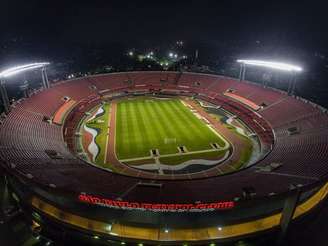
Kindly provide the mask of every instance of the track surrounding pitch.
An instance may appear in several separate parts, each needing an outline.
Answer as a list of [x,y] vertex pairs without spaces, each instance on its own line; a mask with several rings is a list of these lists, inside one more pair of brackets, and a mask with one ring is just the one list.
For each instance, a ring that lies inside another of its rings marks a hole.
[[151,155],[151,150],[158,150],[160,155],[179,153],[179,146],[183,146],[187,152],[200,151],[204,151],[213,149],[212,143],[216,143],[220,148],[225,145],[224,141],[206,125],[204,121],[196,117],[191,110],[180,101],[180,99],[174,98],[166,99],[141,97],[139,98],[132,98],[123,100],[117,102],[116,123],[116,154],[119,159],[129,159],[147,157]]

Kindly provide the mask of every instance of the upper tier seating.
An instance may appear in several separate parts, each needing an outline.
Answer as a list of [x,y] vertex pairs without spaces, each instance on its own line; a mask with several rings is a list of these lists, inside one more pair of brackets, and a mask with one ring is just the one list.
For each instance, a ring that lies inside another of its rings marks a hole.
[[53,88],[62,96],[68,96],[72,98],[76,101],[78,101],[88,96],[93,93],[95,92],[92,88],[92,84],[87,81],[89,80],[82,78],[79,79],[77,79],[69,81],[59,83]]
[[30,111],[44,115],[49,117],[54,114],[54,113],[65,101],[63,100],[63,96],[53,89],[48,89],[50,90],[45,90],[32,95],[30,100],[23,100],[22,103],[24,104],[24,108],[26,111]]
[[88,80],[91,84],[95,85],[98,90],[100,91],[110,89],[116,89],[123,88],[128,86],[128,76],[125,74],[121,74],[117,73],[119,74],[113,74],[109,80],[108,76],[104,75],[93,76],[88,78]]
[[[129,90],[133,90],[144,84],[146,88],[169,88],[188,91],[188,95],[198,94],[198,97],[220,106],[235,115],[255,131],[263,143],[274,147],[272,152],[265,158],[253,167],[242,172],[221,177],[222,182],[231,184],[231,177],[237,179],[242,184],[248,185],[249,178],[246,174],[252,172],[259,166],[264,166],[274,162],[284,164],[274,172],[281,175],[280,182],[273,178],[275,174],[262,174],[267,176],[268,186],[272,186],[276,182],[287,185],[291,180],[297,182],[306,178],[315,180],[326,175],[328,155],[328,116],[318,108],[280,92],[220,76],[208,75],[199,75],[192,73],[184,73],[180,76],[174,72],[133,72],[120,74],[92,76],[54,84],[51,89],[38,93],[12,107],[10,114],[1,120],[0,131],[0,160],[10,165],[15,165],[16,169],[24,173],[34,172],[39,178],[51,182],[55,182],[56,178],[61,178],[60,184],[70,184],[69,174],[74,174],[76,183],[84,178],[83,190],[87,191],[89,187],[99,187],[110,190],[113,185],[120,183],[123,192],[127,187],[131,187],[136,180],[122,176],[119,180],[105,179],[107,172],[99,171],[105,177],[98,179],[89,173],[94,169],[72,155],[66,146],[74,148],[73,138],[69,139],[64,143],[62,134],[74,136],[76,123],[75,119],[83,116],[84,112],[101,102],[100,91],[105,90],[115,91],[128,86]],[[65,96],[73,99],[77,103],[66,121],[67,132],[63,132],[60,126],[43,122],[44,116],[51,116],[62,104]],[[259,105],[265,102],[267,106],[257,112],[245,107],[240,103],[222,95],[229,89],[234,89],[234,93],[250,100]],[[46,154],[45,150],[52,150],[58,152],[63,159],[52,159]],[[171,184],[166,188],[159,200],[164,199],[166,192],[174,193],[175,186]],[[287,130],[292,127],[296,127],[300,133],[290,136]],[[206,188],[204,181],[198,180],[199,191]],[[255,181],[262,173],[252,173],[251,179]],[[265,190],[265,183],[259,186],[258,190]],[[272,146],[274,136],[271,128],[274,129],[276,141]],[[181,195],[177,193],[174,199],[179,200]],[[47,178],[44,170],[52,174]],[[223,195],[230,195],[223,189]]]

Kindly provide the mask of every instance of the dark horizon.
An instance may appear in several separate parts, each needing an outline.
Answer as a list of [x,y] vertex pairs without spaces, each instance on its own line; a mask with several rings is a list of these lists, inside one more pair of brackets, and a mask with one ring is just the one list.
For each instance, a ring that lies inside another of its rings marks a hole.
[[[150,47],[164,45],[179,40],[184,40],[195,44],[213,47],[238,46],[250,54],[261,55],[256,53],[256,46],[268,47],[267,55],[297,58],[300,51],[326,53],[327,49],[328,34],[325,30],[325,10],[323,1],[306,3],[302,2],[285,1],[270,3],[264,1],[242,2],[220,1],[207,0],[203,1],[165,1],[161,2],[147,1],[91,1],[58,1],[50,2],[37,0],[27,1],[11,0],[2,2],[2,12],[0,19],[2,26],[2,35],[0,42],[2,47],[1,62],[9,62],[13,59],[24,59],[24,56],[39,57],[49,57],[56,60],[65,59],[65,55],[69,56],[70,51],[80,48],[85,49],[110,49],[117,44],[127,47]],[[284,51],[290,50],[289,55]]]
[[298,86],[303,95],[324,105],[328,105],[326,96],[328,89],[326,82],[328,75],[328,36],[324,1],[301,2],[291,1],[278,1],[272,2],[258,1],[238,2],[209,0],[199,1],[137,1],[139,2],[125,0],[121,1],[57,1],[53,2],[36,0],[27,1],[17,0],[5,0],[2,4],[2,12],[0,19],[2,26],[2,34],[0,38],[0,69],[23,63],[38,61],[48,61],[53,64],[57,73],[66,74],[96,70],[100,67],[112,66],[117,70],[124,70],[128,63],[126,55],[128,50],[135,49],[142,53],[151,50],[166,54],[178,39],[184,41],[183,52],[192,58],[196,49],[199,49],[199,63],[208,66],[219,74],[234,65],[236,59],[245,58],[270,59],[292,63],[303,67],[304,71],[300,77]]

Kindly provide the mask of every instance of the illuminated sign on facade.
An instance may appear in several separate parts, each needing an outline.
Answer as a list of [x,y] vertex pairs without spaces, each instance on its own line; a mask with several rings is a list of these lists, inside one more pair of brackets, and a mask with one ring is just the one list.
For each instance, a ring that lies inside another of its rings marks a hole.
[[234,201],[230,201],[207,203],[199,203],[191,204],[193,203],[181,204],[156,204],[148,203],[132,202],[115,200],[107,199],[91,195],[80,194],[78,198],[80,202],[85,202],[85,203],[98,205],[112,208],[121,209],[129,209],[148,210],[156,212],[204,212],[208,211],[219,210],[232,209],[235,205]]

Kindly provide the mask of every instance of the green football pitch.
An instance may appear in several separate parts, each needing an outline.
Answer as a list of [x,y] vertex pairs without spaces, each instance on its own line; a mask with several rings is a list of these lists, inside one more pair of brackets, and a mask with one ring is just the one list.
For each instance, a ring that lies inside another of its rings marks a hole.
[[151,150],[157,150],[160,156],[164,155],[179,154],[179,147],[183,147],[186,152],[190,153],[190,159],[194,159],[195,153],[199,153],[205,160],[208,151],[209,157],[213,157],[213,147],[211,144],[215,143],[219,147],[226,147],[227,143],[222,137],[207,126],[205,122],[197,117],[179,98],[163,98],[142,97],[126,98],[117,102],[116,119],[116,138],[115,142],[117,159],[122,160],[149,158],[151,154]]

